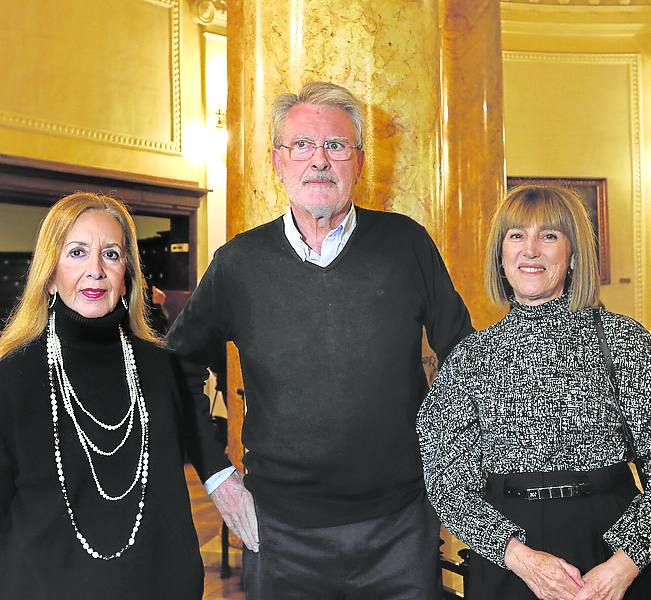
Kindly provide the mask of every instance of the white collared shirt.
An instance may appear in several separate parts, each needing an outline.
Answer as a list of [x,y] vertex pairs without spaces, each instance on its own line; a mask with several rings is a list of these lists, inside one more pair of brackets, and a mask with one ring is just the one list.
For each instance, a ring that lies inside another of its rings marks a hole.
[[356,213],[354,205],[351,204],[350,209],[343,221],[334,229],[327,234],[323,241],[320,255],[307,245],[304,240],[294,221],[291,209],[283,216],[284,232],[287,239],[294,250],[303,261],[307,261],[322,267],[326,267],[335,260],[345,246],[353,232],[356,225]]

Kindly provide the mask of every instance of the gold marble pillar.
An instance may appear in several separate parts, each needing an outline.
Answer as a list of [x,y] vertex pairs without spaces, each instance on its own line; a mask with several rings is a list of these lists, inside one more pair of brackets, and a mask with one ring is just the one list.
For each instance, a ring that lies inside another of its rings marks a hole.
[[[227,125],[229,130],[227,201],[229,237],[274,218],[286,211],[288,203],[284,190],[272,171],[269,108],[275,95],[287,91],[297,92],[304,82],[315,80],[328,80],[347,87],[364,102],[366,118],[366,161],[362,177],[355,190],[355,201],[362,206],[405,213],[422,223],[439,242],[442,232],[436,220],[440,195],[440,114],[438,6],[435,0],[407,1],[399,0],[280,0],[229,0],[227,21],[229,86]],[[229,453],[235,463],[240,465],[241,447],[237,438],[243,413],[236,391],[242,382],[233,352],[229,356],[229,418],[232,426]]]
[[439,17],[441,26],[443,187],[444,191],[440,217],[444,222],[441,249],[456,286],[469,308],[475,328],[484,328],[498,319],[503,313],[486,298],[483,287],[483,260],[490,221],[496,204],[503,194],[505,186],[502,68],[499,1],[493,0],[439,0]]
[[278,93],[299,90],[303,83],[312,80],[329,80],[347,87],[365,103],[367,129],[366,162],[363,177],[356,189],[356,201],[364,206],[404,212],[436,231],[434,201],[437,196],[439,151],[439,58],[436,1],[405,2],[398,0],[287,0],[279,2],[264,0],[230,0],[228,9],[229,105],[229,133],[243,138],[229,147],[228,168],[243,161],[239,184],[229,189],[229,217],[244,229],[271,219],[287,210],[287,198],[272,169],[270,155],[269,106]]
[[[456,287],[466,302],[476,328],[483,328],[499,319],[502,313],[485,295],[483,285],[483,260],[490,221],[496,204],[503,194],[505,186],[503,127],[502,70],[499,3],[495,0],[439,0],[439,17],[441,26],[442,148],[443,195],[440,216],[443,222],[442,252]],[[448,558],[458,560],[457,551],[465,546],[442,527],[443,553]],[[461,577],[444,571],[444,584],[461,592]]]

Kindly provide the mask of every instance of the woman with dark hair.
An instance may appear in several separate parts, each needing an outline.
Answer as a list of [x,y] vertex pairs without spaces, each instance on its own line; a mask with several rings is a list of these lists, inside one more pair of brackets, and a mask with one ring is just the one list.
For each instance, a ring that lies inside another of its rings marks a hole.
[[[579,196],[561,187],[527,185],[510,190],[492,221],[486,264],[487,289],[492,301],[510,304],[510,311],[500,322],[463,340],[446,361],[419,413],[418,425],[428,496],[449,530],[471,547],[467,599],[520,600],[531,598],[550,600],[626,600],[651,598],[651,492],[639,492],[626,460],[637,459],[642,479],[651,475],[651,335],[637,322],[599,307],[599,283],[593,231]],[[609,385],[611,357],[616,391]]]
[[[0,598],[33,600],[141,600],[145,599],[198,600],[202,597],[203,571],[183,470],[184,448],[195,458],[199,446],[214,440],[206,409],[204,437],[190,437],[190,430],[201,429],[201,409],[186,405],[176,386],[172,358],[148,325],[134,223],[125,206],[114,198],[79,192],[60,200],[51,208],[41,227],[24,293],[0,339]],[[221,469],[219,451],[214,450],[215,465],[201,464],[204,476]]]

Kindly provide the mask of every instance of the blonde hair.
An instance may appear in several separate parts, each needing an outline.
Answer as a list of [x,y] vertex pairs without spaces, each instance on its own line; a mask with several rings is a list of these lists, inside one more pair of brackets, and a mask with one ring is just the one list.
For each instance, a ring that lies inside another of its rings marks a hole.
[[360,104],[353,94],[344,87],[329,82],[316,81],[305,84],[298,94],[284,93],[276,97],[272,104],[271,113],[272,144],[274,148],[279,148],[282,143],[282,134],[289,110],[294,106],[301,103],[329,106],[342,109],[349,113],[355,129],[357,138],[356,143],[356,148],[362,150],[364,146],[364,118]]
[[542,227],[560,231],[569,239],[574,263],[572,275],[568,284],[566,278],[566,288],[570,293],[570,310],[575,311],[588,307],[597,307],[599,303],[599,293],[600,285],[594,232],[581,198],[574,190],[560,186],[544,184],[525,184],[514,188],[508,192],[494,215],[488,240],[485,267],[485,284],[487,292],[492,301],[498,304],[506,304],[513,291],[502,270],[502,246],[506,233],[509,229],[538,224]]
[[41,224],[24,291],[0,336],[0,358],[20,348],[40,336],[47,326],[49,297],[47,286],[56,270],[62,248],[69,231],[81,214],[91,210],[103,211],[116,219],[120,225],[124,234],[126,266],[125,280],[128,293],[129,323],[132,333],[141,339],[155,343],[161,342],[148,323],[148,310],[144,293],[146,283],[141,271],[135,224],[126,206],[120,201],[112,197],[83,192],[79,192],[64,197],[54,204]]

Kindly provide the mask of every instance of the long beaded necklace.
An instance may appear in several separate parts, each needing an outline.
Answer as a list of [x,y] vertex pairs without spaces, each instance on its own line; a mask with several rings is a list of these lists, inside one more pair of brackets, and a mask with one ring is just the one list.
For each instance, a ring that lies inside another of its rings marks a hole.
[[[64,367],[61,343],[55,328],[55,311],[50,314],[47,331],[47,350],[50,393],[54,438],[54,456],[59,480],[65,504],[76,536],[82,546],[93,559],[111,560],[120,557],[129,547],[133,546],[141,523],[145,502],[145,495],[148,476],[149,450],[149,419],[140,385],[132,346],[120,326],[119,332],[130,399],[130,403],[126,413],[120,421],[114,424],[105,423],[95,417],[79,400],[71,384]],[[92,476],[99,495],[107,501],[119,501],[126,497],[140,480],[141,488],[137,514],[127,542],[118,550],[111,554],[103,554],[91,546],[86,537],[79,529],[68,495],[60,443],[58,406],[55,379],[58,387],[64,409],[71,419],[81,446],[87,458]],[[125,444],[132,433],[136,406],[140,423],[141,439],[139,456],[132,482],[122,494],[112,496],[106,493],[98,478],[92,458],[92,453],[107,457],[112,456]],[[125,434],[115,447],[107,450],[99,448],[82,428],[75,413],[75,405],[98,426],[105,430],[116,431],[126,424]]]

